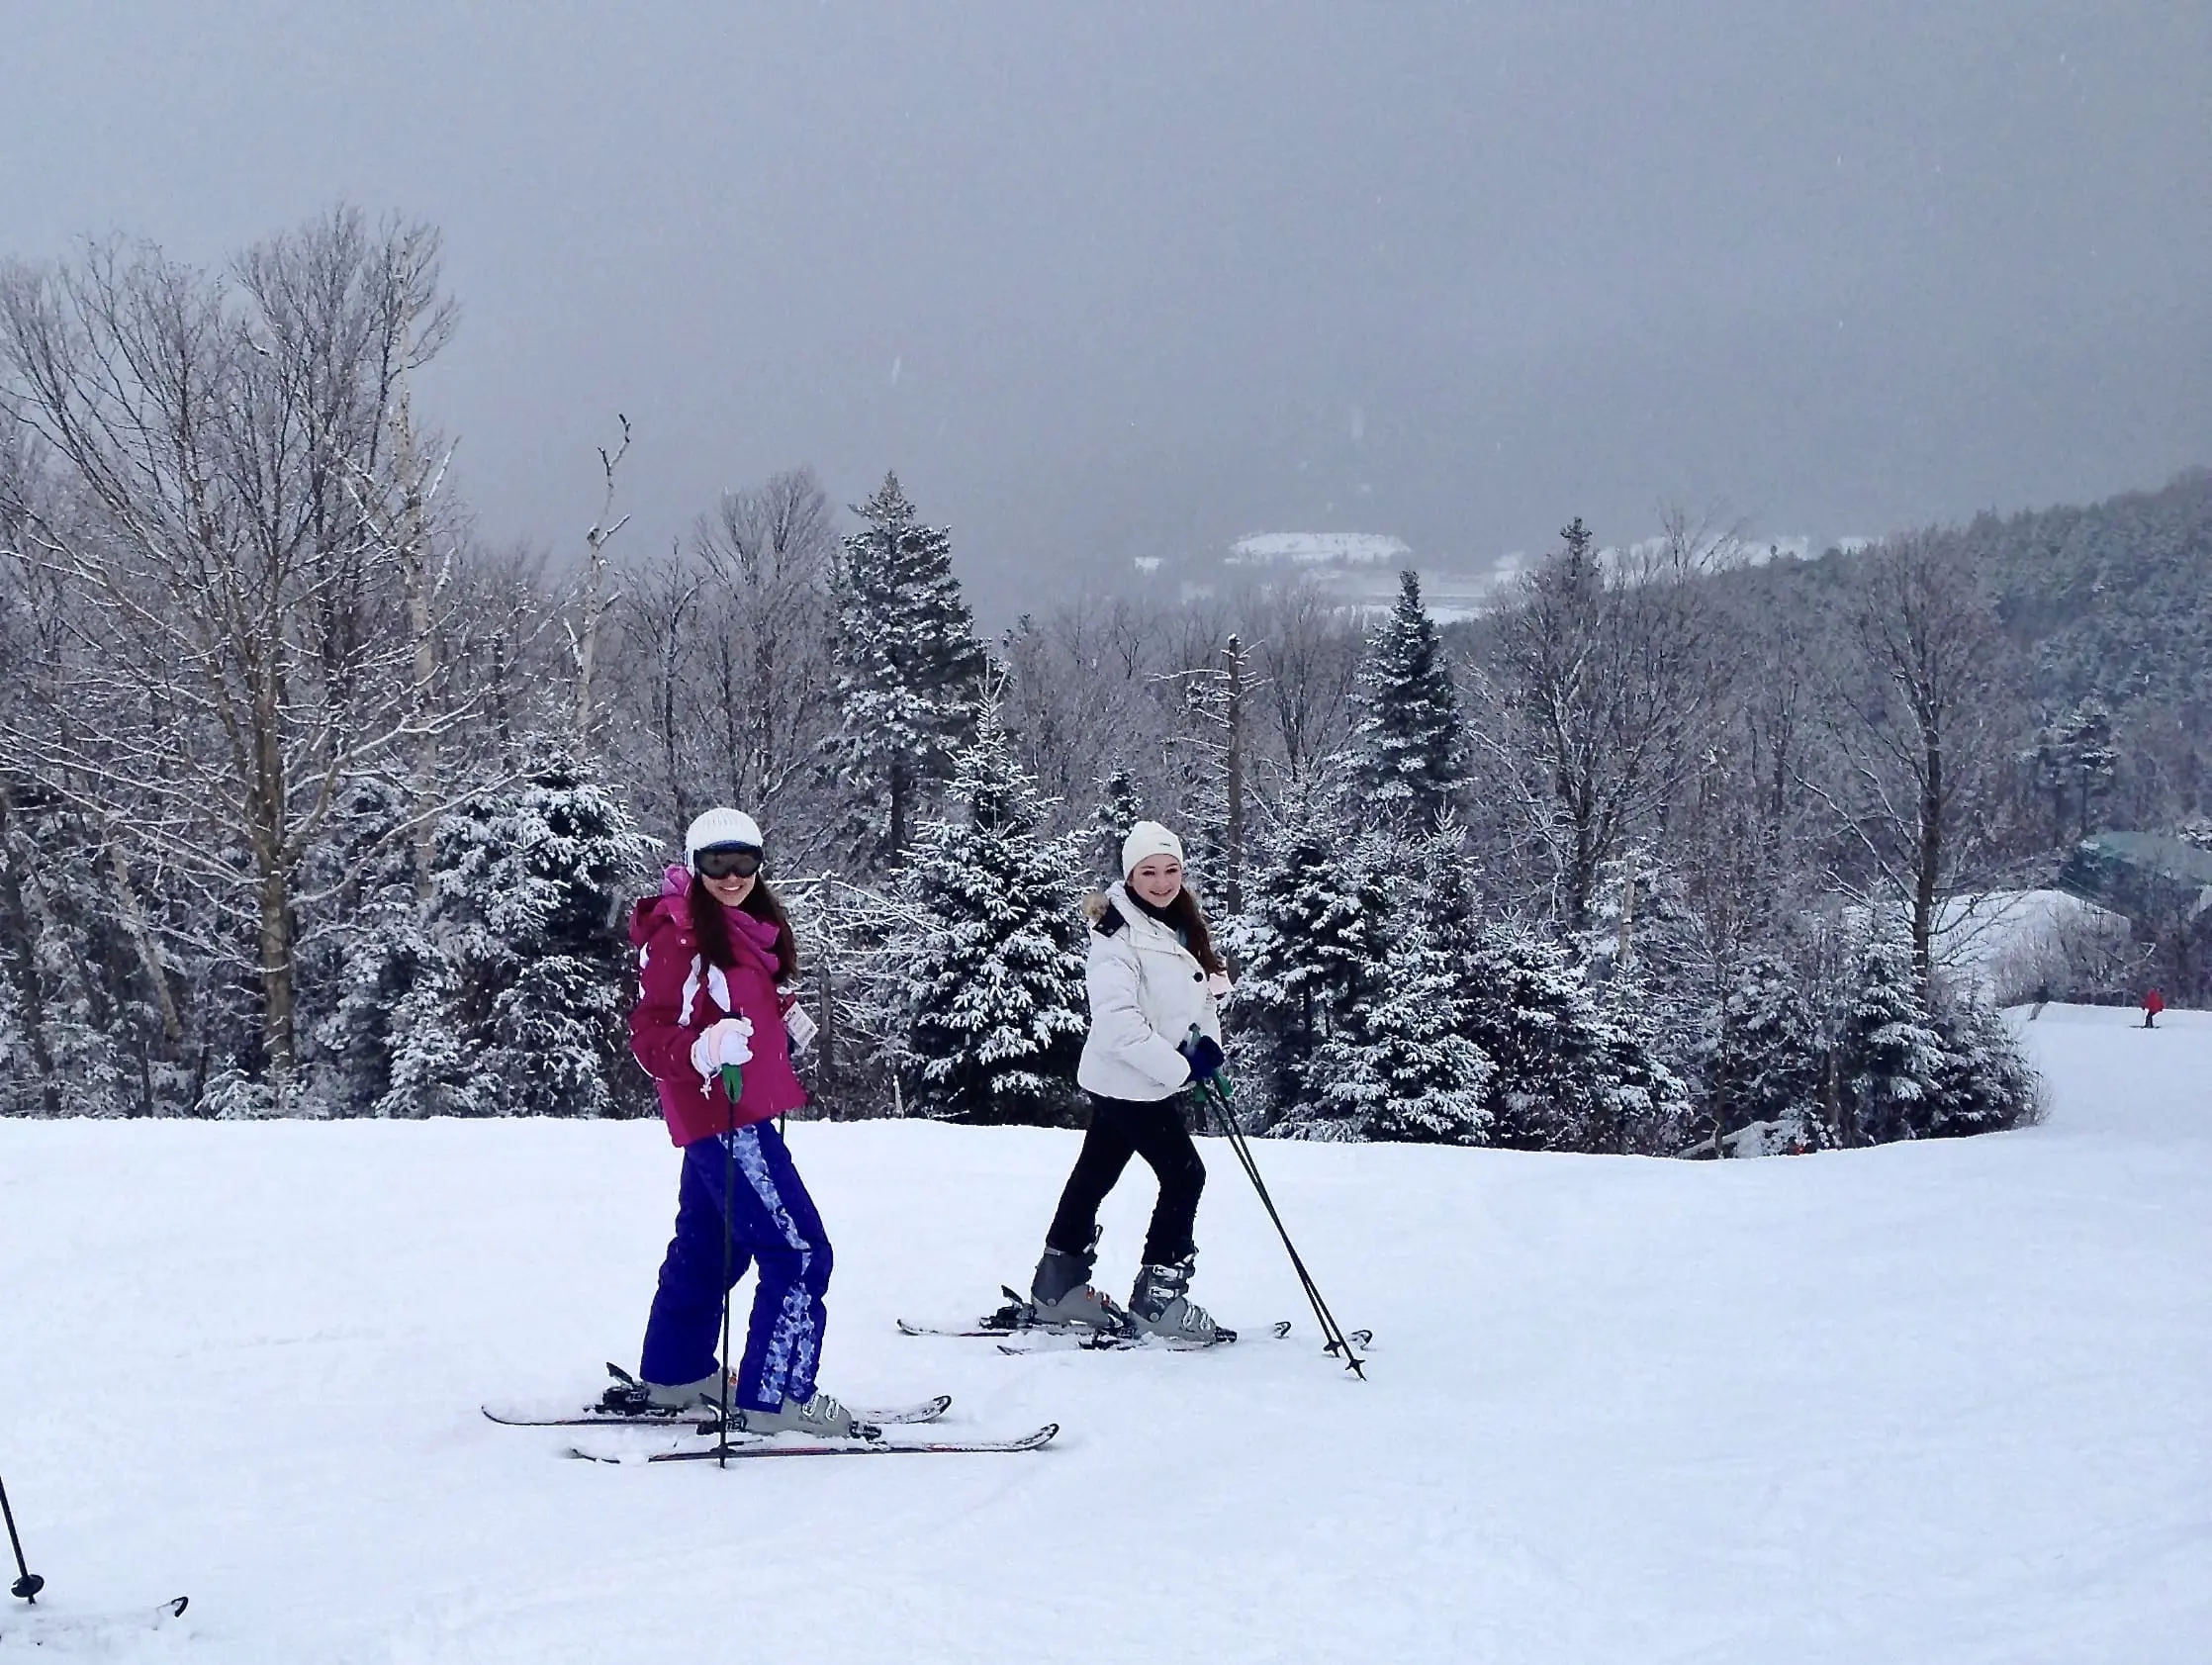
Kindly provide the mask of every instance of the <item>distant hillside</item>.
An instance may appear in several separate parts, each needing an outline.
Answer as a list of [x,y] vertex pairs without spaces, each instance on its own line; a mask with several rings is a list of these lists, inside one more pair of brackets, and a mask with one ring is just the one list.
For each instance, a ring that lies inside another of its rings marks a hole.
[[2124,495],[2084,508],[2065,507],[2008,516],[1982,515],[1960,533],[1962,545],[1990,575],[2003,618],[2015,639],[2034,656],[2033,695],[2057,709],[2095,695],[2121,713],[2146,702],[2175,707],[2201,733],[2212,724],[2212,469],[2195,469],[2158,491]]

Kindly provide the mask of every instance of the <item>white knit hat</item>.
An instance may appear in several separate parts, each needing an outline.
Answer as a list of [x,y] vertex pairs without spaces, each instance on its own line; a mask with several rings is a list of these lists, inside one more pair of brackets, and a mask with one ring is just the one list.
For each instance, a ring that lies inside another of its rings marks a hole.
[[1136,823],[1123,842],[1121,850],[1122,873],[1125,879],[1147,858],[1161,855],[1171,856],[1180,864],[1183,859],[1183,847],[1177,836],[1163,825],[1153,821],[1144,820]]
[[761,831],[756,821],[748,814],[729,807],[715,807],[704,812],[691,822],[686,835],[687,865],[694,865],[699,851],[726,845],[739,845],[758,850],[765,848]]

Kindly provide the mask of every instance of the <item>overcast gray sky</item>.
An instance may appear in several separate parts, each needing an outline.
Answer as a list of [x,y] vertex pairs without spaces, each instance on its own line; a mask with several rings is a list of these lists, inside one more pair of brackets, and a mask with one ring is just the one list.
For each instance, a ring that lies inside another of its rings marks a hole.
[[629,550],[667,544],[722,489],[806,461],[849,503],[894,465],[993,612],[1051,598],[1083,576],[1267,529],[1395,532],[1439,566],[1541,545],[1575,512],[1610,540],[1652,530],[1660,504],[1724,505],[1768,535],[1834,536],[2149,485],[2212,456],[2212,5],[2202,0],[1821,0],[1661,4],[1612,0],[1134,0],[501,6],[11,0],[0,28],[9,143],[0,168],[0,252],[44,259],[86,232],[130,231],[204,261],[347,200],[440,225],[464,323],[424,398],[460,442],[460,479],[488,536],[574,550],[597,506],[594,449],[632,416]]

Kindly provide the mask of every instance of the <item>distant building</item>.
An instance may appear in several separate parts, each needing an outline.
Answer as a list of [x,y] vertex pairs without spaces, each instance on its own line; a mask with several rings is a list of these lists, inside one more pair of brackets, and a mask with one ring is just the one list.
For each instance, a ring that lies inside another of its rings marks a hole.
[[2137,832],[2105,832],[2084,840],[2075,848],[2060,876],[2060,885],[2070,892],[2140,921],[2176,918],[2193,920],[2212,911],[2212,853],[2175,838]]
[[1412,547],[1393,535],[1363,533],[1253,533],[1235,542],[1227,559],[1232,566],[1342,566],[1353,567],[1387,565],[1394,569],[1411,563]]

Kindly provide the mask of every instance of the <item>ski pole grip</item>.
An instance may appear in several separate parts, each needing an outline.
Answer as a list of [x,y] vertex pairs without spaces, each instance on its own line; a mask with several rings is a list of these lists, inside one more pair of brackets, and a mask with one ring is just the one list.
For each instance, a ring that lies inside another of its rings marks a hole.
[[719,1066],[718,1077],[722,1087],[733,1107],[740,1101],[742,1090],[742,1068],[739,1064],[729,1064]]

